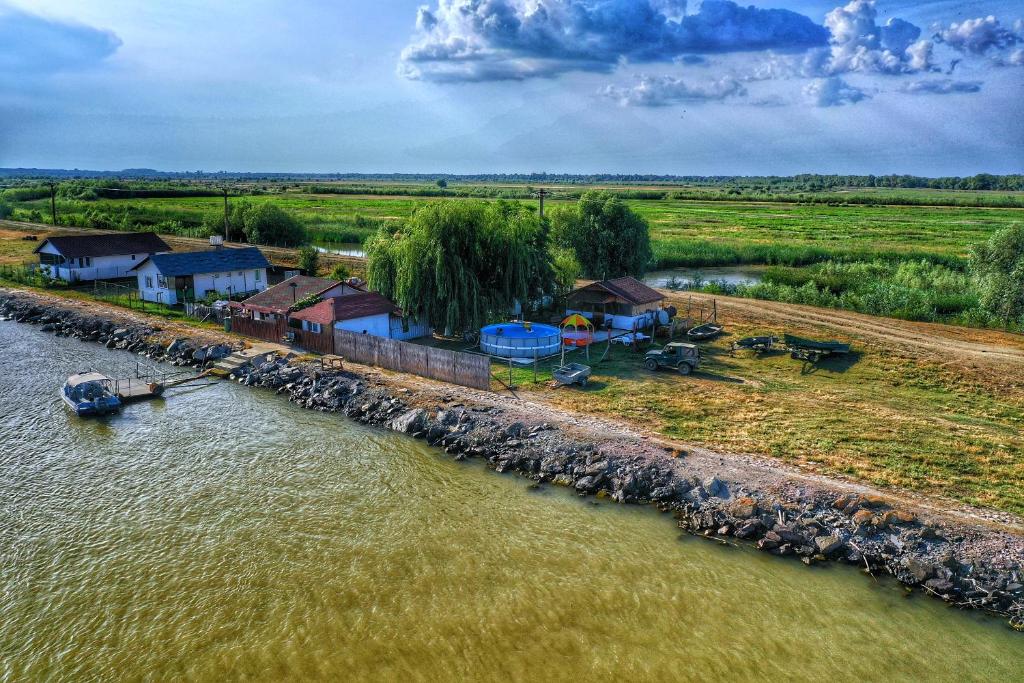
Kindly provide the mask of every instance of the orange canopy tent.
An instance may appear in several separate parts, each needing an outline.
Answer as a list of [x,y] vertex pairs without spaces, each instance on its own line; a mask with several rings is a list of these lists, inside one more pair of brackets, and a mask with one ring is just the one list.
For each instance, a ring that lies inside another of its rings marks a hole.
[[571,314],[562,321],[560,326],[562,334],[563,344],[569,346],[585,347],[593,343],[594,329],[594,325],[586,318],[579,314]]

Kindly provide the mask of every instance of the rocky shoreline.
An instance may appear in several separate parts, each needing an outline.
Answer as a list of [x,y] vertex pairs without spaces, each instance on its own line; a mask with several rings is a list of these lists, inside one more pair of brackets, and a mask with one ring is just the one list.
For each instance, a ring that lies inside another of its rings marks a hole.
[[[413,390],[346,370],[324,371],[317,362],[261,356],[230,377],[244,385],[273,390],[305,408],[342,414],[358,422],[410,434],[460,459],[481,458],[499,472],[514,472],[538,482],[572,487],[582,495],[606,496],[621,503],[650,504],[675,515],[681,528],[696,535],[722,540],[735,538],[775,555],[796,557],[806,564],[835,561],[852,564],[873,575],[890,575],[902,583],[962,608],[979,609],[1006,617],[1012,627],[1024,631],[1024,537],[990,526],[948,519],[906,506],[890,497],[841,483],[795,482],[782,475],[776,485],[747,480],[725,465],[718,471],[696,464],[690,454],[627,436],[575,429],[520,411],[477,400],[463,391]],[[0,291],[0,318],[38,325],[45,331],[106,345],[179,366],[203,367],[232,351],[221,335],[197,333],[187,338],[171,338],[158,325],[75,310],[72,306],[24,293]]]

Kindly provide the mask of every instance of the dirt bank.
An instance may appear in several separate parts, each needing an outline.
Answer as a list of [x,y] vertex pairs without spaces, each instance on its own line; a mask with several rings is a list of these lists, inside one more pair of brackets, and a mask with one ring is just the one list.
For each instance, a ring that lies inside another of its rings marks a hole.
[[[513,471],[540,482],[572,487],[582,495],[604,495],[622,503],[653,504],[677,517],[681,528],[704,537],[750,543],[771,554],[796,557],[807,564],[829,561],[849,562],[875,574],[889,574],[904,583],[966,608],[979,608],[1005,616],[1016,626],[1024,622],[1024,537],[1008,516],[998,525],[967,510],[946,511],[887,495],[869,488],[802,473],[773,461],[746,456],[719,454],[642,437],[625,425],[546,409],[540,412],[534,404],[353,366],[344,371],[323,371],[318,362],[268,357],[239,370],[232,379],[250,386],[273,390],[310,409],[340,413],[358,421],[406,433],[445,450],[456,458],[480,457],[499,471]],[[31,294],[0,292],[0,315],[62,335],[72,336],[179,365],[201,365],[242,342],[234,336],[170,326],[156,319]]]

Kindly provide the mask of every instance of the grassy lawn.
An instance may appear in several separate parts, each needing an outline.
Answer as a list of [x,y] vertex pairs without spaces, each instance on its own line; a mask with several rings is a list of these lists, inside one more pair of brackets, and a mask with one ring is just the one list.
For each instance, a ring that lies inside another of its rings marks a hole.
[[[784,353],[755,356],[745,351],[729,352],[731,340],[780,329],[767,315],[762,322],[747,321],[727,327],[729,334],[702,346],[703,360],[701,370],[687,378],[667,369],[652,373],[643,367],[643,354],[617,345],[599,365],[606,345],[592,348],[593,375],[588,387],[551,388],[551,370],[558,360],[544,361],[536,384],[532,367],[513,370],[516,393],[570,410],[624,420],[659,435],[721,451],[769,455],[822,473],[955,498],[969,503],[1024,514],[1024,375],[1015,377],[893,351],[882,344],[852,337],[854,353],[810,367]],[[835,338],[834,332],[788,324],[787,330],[821,338]],[[508,383],[508,364],[494,362],[493,375]],[[581,353],[571,359],[588,363]],[[506,390],[496,381],[495,390]]]
[[[33,250],[39,245],[39,241],[30,241],[22,239],[25,233],[0,229],[0,264],[19,265],[36,260]],[[40,235],[40,241],[45,236]]]

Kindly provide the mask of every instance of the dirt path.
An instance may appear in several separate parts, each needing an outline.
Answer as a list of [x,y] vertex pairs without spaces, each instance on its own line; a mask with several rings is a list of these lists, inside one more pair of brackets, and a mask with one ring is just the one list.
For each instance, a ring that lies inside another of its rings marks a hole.
[[[983,330],[931,323],[924,323],[871,316],[853,312],[769,301],[693,294],[693,301],[707,303],[716,300],[720,317],[727,320],[763,324],[767,321],[783,321],[801,327],[812,326],[832,330],[841,334],[858,337],[868,342],[894,346],[918,356],[933,358],[948,362],[962,361],[964,356],[985,362],[1019,364],[1024,364],[1024,336],[990,330]],[[687,295],[665,291],[671,302],[685,310]]]

